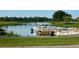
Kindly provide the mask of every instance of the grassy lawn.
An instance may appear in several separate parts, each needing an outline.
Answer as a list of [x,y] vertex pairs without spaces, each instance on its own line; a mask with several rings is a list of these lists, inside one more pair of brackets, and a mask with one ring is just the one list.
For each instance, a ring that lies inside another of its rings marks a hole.
[[55,37],[57,36],[53,37],[14,37],[16,38],[9,37],[5,38],[7,37],[3,38],[0,38],[0,47],[9,47],[22,46],[47,46],[60,45],[69,45],[74,44],[72,45],[79,44],[79,36],[63,36]]

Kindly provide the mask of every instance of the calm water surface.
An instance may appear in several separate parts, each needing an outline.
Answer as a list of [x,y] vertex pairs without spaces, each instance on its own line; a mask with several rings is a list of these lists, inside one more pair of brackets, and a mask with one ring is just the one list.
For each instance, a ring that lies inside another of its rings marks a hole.
[[[5,26],[1,28],[5,29],[7,32],[11,32],[11,31],[18,35],[23,36],[37,36],[36,33],[31,33],[31,29],[35,26],[37,26],[37,24],[35,23],[27,23],[29,24],[25,24],[16,26]],[[42,24],[41,22],[40,24]],[[43,24],[44,24],[44,23],[43,22]]]

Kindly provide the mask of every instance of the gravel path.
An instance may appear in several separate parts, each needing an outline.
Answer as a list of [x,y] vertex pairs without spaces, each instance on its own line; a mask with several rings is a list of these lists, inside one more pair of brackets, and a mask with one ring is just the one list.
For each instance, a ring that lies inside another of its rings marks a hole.
[[22,46],[10,47],[0,47],[1,48],[79,48],[79,45],[60,45],[58,46]]
[[61,45],[59,46],[24,46],[24,48],[79,48],[79,45]]

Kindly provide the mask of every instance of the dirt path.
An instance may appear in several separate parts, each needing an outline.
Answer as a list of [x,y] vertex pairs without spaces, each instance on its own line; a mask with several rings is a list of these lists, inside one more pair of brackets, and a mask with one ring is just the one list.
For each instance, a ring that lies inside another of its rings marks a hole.
[[0,47],[1,48],[79,48],[79,45],[60,45],[58,46],[23,46],[11,47]]
[[79,45],[62,45],[60,46],[24,46],[24,48],[79,48]]

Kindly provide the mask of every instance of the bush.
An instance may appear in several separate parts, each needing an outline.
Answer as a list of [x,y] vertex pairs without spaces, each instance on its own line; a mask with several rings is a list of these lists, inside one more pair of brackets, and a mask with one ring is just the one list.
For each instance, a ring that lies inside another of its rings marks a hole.
[[0,29],[0,35],[6,35],[7,34],[4,29]]

